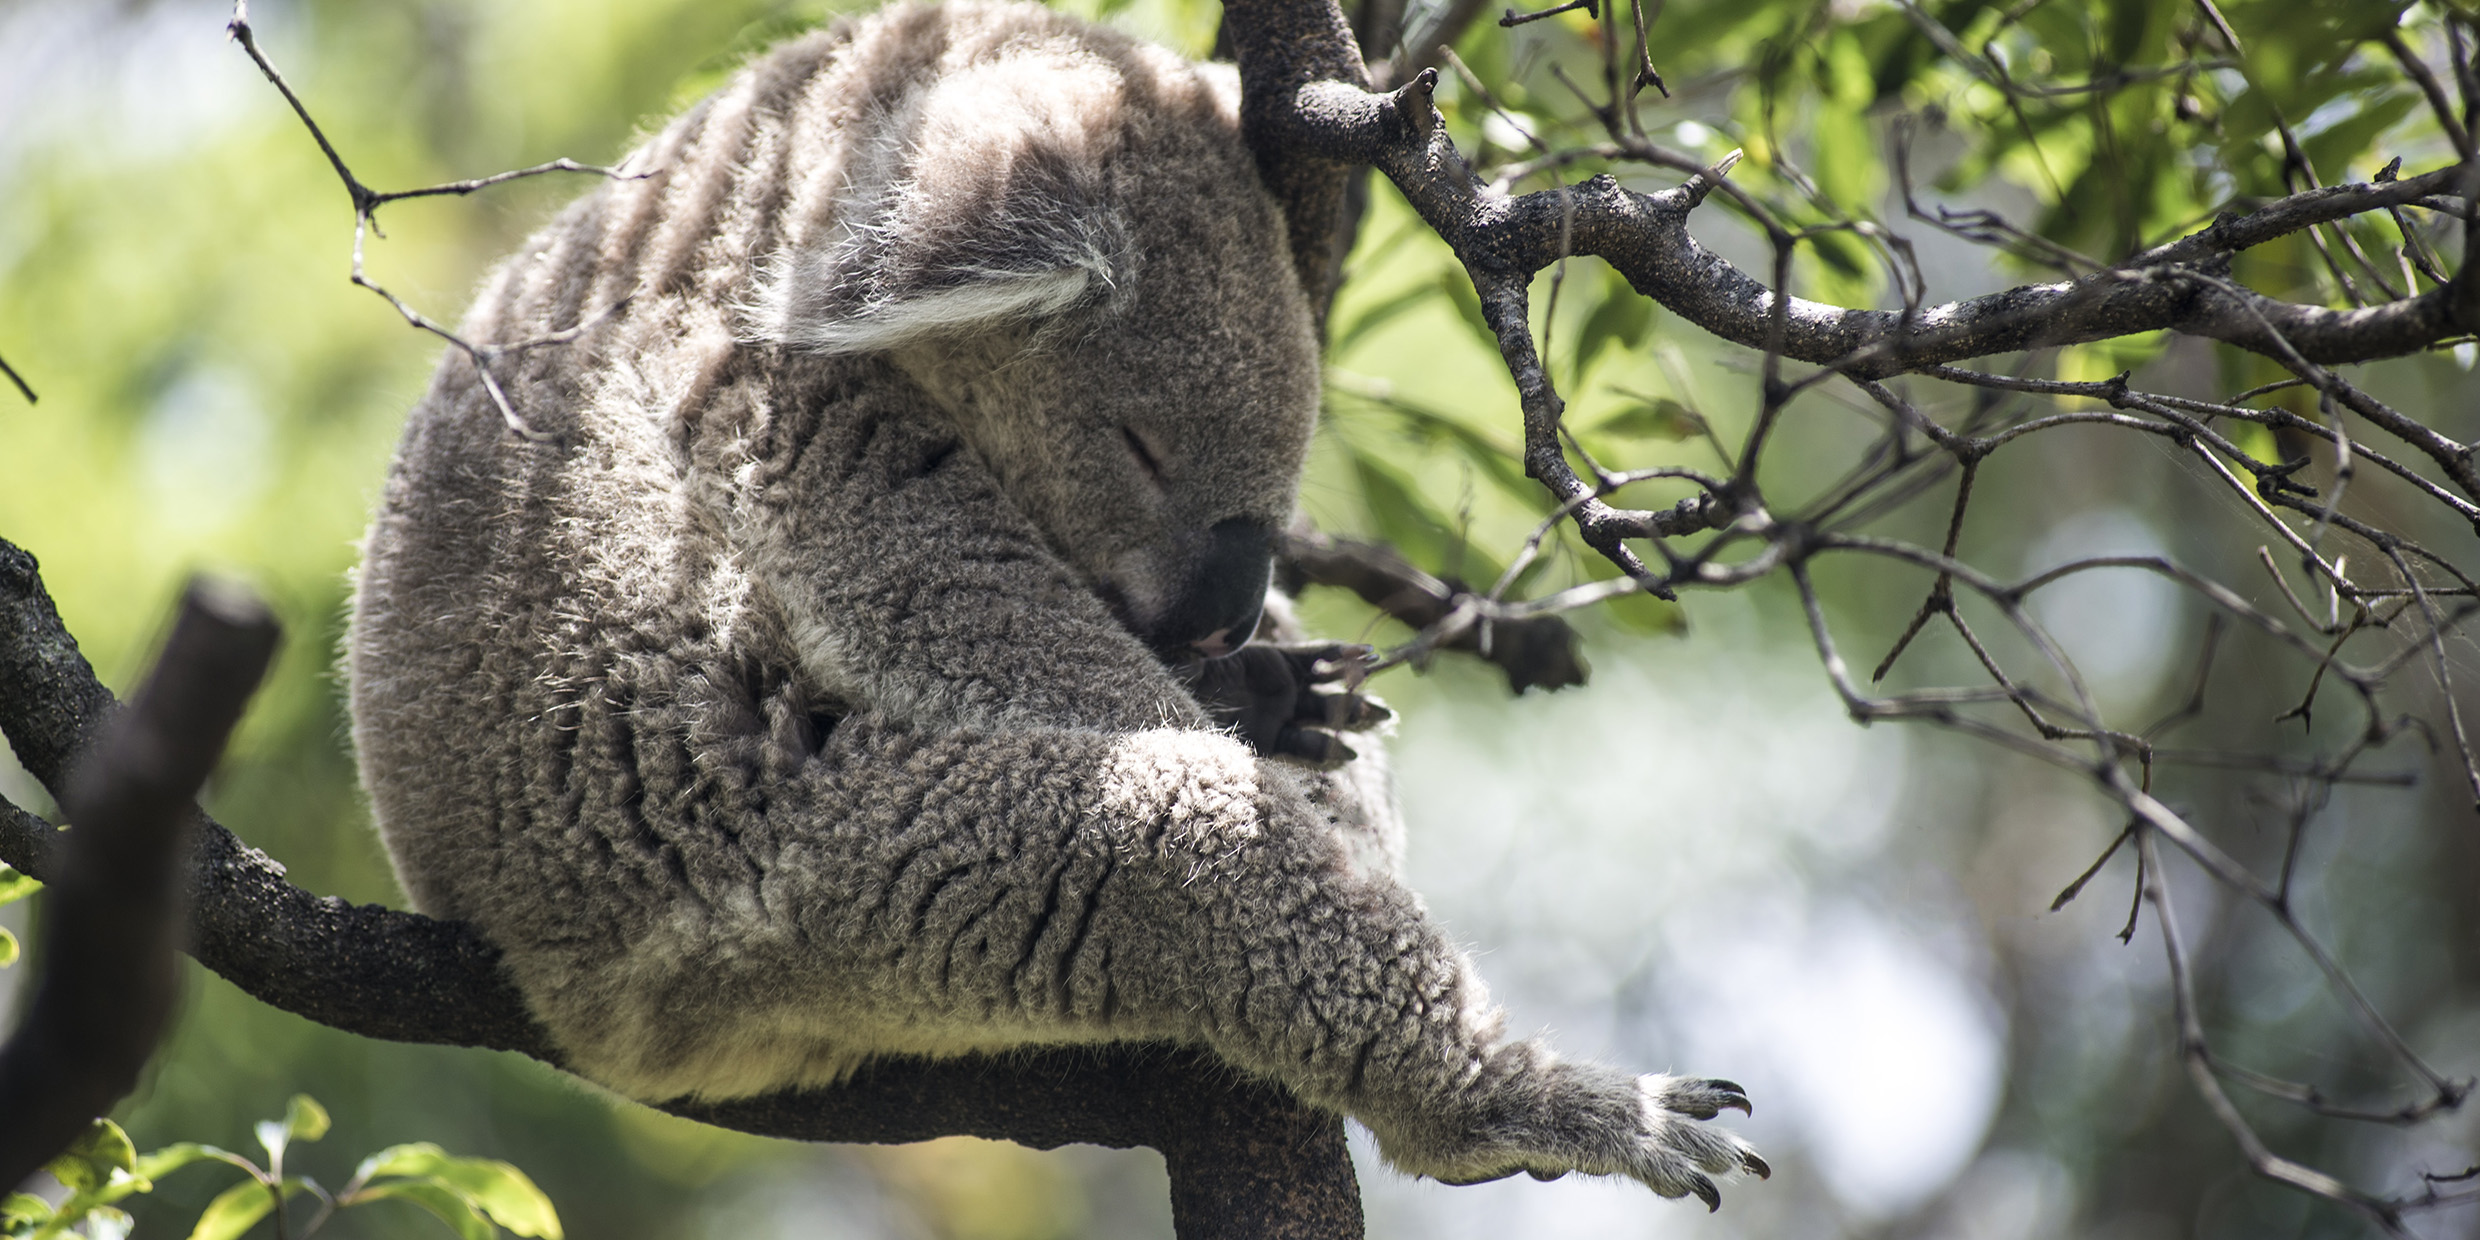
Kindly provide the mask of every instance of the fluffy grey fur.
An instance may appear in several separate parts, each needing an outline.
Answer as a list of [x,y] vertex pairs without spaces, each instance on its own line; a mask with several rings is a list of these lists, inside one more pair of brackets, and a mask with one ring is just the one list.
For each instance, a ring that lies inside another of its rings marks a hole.
[[833,1081],[874,1054],[947,1055],[1039,1043],[1180,1039],[1364,1121],[1399,1168],[1455,1181],[1577,1170],[1633,1175],[1666,1195],[1712,1194],[1706,1175],[1763,1166],[1736,1138],[1696,1121],[1746,1100],[1728,1083],[1628,1075],[1508,1040],[1474,971],[1393,875],[1389,795],[1373,758],[1327,773],[1261,755],[1215,727],[1156,652],[1244,640],[1266,588],[1266,534],[1287,520],[1317,403],[1317,347],[1272,202],[1238,138],[1231,76],[1030,6],[900,7],[780,46],[651,139],[629,162],[650,175],[602,184],[526,245],[486,286],[465,331],[504,346],[575,328],[576,339],[511,355],[508,394],[549,445],[509,435],[466,359],[452,355],[412,418],[369,538],[348,648],[355,744],[397,872],[420,909],[480,925],[579,1072],[636,1098],[728,1097]]

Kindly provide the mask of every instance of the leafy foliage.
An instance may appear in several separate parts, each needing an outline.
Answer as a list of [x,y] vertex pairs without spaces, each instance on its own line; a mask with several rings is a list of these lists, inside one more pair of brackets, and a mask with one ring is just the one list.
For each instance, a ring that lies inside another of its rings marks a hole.
[[308,1236],[320,1230],[338,1211],[394,1199],[417,1205],[466,1240],[491,1240],[502,1230],[535,1240],[562,1240],[563,1230],[549,1198],[515,1166],[495,1160],[449,1156],[430,1142],[393,1146],[365,1158],[342,1189],[331,1194],[310,1177],[284,1173],[286,1154],[295,1145],[319,1141],[331,1128],[327,1111],[308,1095],[295,1095],[282,1118],[258,1122],[255,1132],[268,1157],[264,1165],[211,1145],[184,1141],[140,1156],[121,1127],[107,1119],[98,1119],[74,1145],[45,1168],[69,1193],[56,1204],[29,1193],[12,1193],[0,1205],[0,1236],[37,1240],[74,1236],[90,1240],[123,1240],[133,1223],[119,1204],[133,1195],[153,1193],[156,1180],[194,1164],[217,1161],[242,1170],[247,1177],[214,1196],[189,1230],[189,1240],[239,1240],[285,1203],[306,1195],[318,1202],[316,1212],[294,1229],[276,1228],[276,1235]]

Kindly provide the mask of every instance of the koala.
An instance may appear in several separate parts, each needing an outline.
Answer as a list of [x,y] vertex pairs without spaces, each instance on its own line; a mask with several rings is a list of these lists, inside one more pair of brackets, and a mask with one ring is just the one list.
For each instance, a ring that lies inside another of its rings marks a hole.
[[1319,346],[1274,201],[1238,133],[1236,78],[1104,29],[1019,3],[906,4],[780,45],[663,129],[490,276],[465,325],[533,435],[512,435],[471,358],[452,352],[411,417],[367,538],[345,650],[355,748],[381,833],[413,904],[483,931],[574,1072],[638,1100],[721,1099],[834,1083],[874,1056],[956,1056],[1035,1044],[1185,1042],[1365,1124],[1396,1168],[1456,1183],[1583,1170],[1715,1202],[1714,1176],[1768,1170],[1748,1144],[1705,1121],[1748,1100],[1731,1082],[1618,1072],[1509,1038],[1475,970],[1394,874],[1396,827],[1380,754],[1353,755],[1333,737],[1379,712],[1333,684],[1342,648],[1243,646],[1289,626],[1269,588],[1271,538],[1289,520],[1319,401]]

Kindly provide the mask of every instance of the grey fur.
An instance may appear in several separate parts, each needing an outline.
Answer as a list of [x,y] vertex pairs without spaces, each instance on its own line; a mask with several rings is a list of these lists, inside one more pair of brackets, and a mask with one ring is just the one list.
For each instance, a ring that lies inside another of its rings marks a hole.
[[452,355],[412,418],[369,538],[347,653],[360,764],[401,880],[420,909],[480,925],[579,1072],[636,1098],[728,1097],[833,1081],[874,1054],[944,1055],[1038,1043],[1176,1038],[1363,1120],[1403,1170],[1466,1182],[1522,1170],[1632,1174],[1666,1195],[1711,1194],[1706,1175],[1762,1166],[1738,1139],[1695,1121],[1746,1099],[1730,1086],[1562,1062],[1537,1041],[1508,1042],[1475,973],[1394,876],[1390,797],[1374,757],[1329,774],[1259,756],[1218,731],[1147,644],[1191,640],[1197,598],[1257,592],[1265,564],[1248,539],[1287,520],[1317,403],[1317,348],[1272,202],[1237,136],[1230,76],[1026,5],[903,6],[780,46],[651,139],[630,163],[652,175],[603,184],[504,264],[470,313],[468,336],[505,345],[585,325],[574,341],[513,355],[508,394],[551,445],[509,435],[464,358]]

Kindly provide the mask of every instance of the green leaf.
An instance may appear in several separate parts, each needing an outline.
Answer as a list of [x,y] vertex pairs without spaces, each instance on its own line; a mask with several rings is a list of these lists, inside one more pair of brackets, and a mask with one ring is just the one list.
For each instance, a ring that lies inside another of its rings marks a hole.
[[97,1119],[60,1155],[47,1164],[46,1168],[65,1186],[78,1194],[100,1190],[110,1183],[113,1171],[133,1172],[137,1155],[125,1132],[109,1119]]
[[314,1142],[322,1138],[329,1130],[331,1121],[323,1107],[308,1095],[299,1093],[289,1100],[285,1117],[282,1121],[261,1121],[254,1125],[254,1131],[260,1143],[267,1151],[272,1163],[281,1164],[285,1150],[292,1141]]
[[1651,300],[1639,294],[1614,272],[1606,284],[1603,300],[1592,311],[1581,330],[1575,350],[1575,368],[1578,374],[1585,372],[1606,346],[1615,343],[1628,350],[1638,347],[1654,319],[1655,305]]
[[449,1158],[441,1147],[431,1142],[416,1142],[392,1146],[368,1156],[356,1167],[354,1181],[365,1182],[384,1176],[414,1176],[430,1174]]
[[439,1177],[467,1195],[498,1224],[516,1235],[547,1240],[563,1240],[563,1230],[553,1205],[547,1195],[517,1167],[503,1161],[477,1158],[456,1158],[438,1173]]
[[31,896],[42,889],[43,883],[6,865],[0,865],[0,905],[5,905]]
[[438,1177],[426,1176],[420,1178],[391,1180],[364,1188],[350,1199],[350,1204],[358,1205],[374,1200],[394,1198],[410,1202],[428,1211],[459,1233],[463,1240],[493,1240],[494,1230],[476,1203]]
[[292,1139],[305,1142],[314,1142],[324,1138],[332,1124],[329,1115],[319,1103],[306,1094],[297,1094],[289,1100],[285,1120],[285,1129]]
[[1466,275],[1459,268],[1441,268],[1435,279],[1436,289],[1445,295],[1477,337],[1495,354],[1498,348],[1497,337],[1484,316],[1478,296]]
[[189,1240],[236,1240],[270,1212],[275,1196],[263,1182],[253,1179],[232,1186],[211,1201],[190,1233]]
[[83,1221],[84,1233],[88,1240],[125,1240],[133,1226],[133,1220],[126,1212],[110,1206],[98,1205],[91,1210]]
[[1349,322],[1333,331],[1329,348],[1330,355],[1339,356],[1379,328],[1405,312],[1429,303],[1437,291],[1429,285],[1415,285],[1358,311]]
[[1460,454],[1509,495],[1526,499],[1536,498],[1540,493],[1538,486],[1522,475],[1519,452],[1500,445],[1457,418],[1399,398],[1384,405],[1403,419],[1406,426],[1425,446],[1445,445]]
[[8,967],[17,962],[21,954],[21,946],[16,936],[5,928],[0,928],[0,968]]
[[365,1182],[391,1176],[436,1179],[467,1197],[503,1227],[519,1235],[550,1240],[561,1240],[563,1233],[551,1200],[518,1168],[504,1161],[447,1155],[438,1145],[425,1142],[394,1146],[368,1157],[356,1170],[356,1179]]
[[1600,433],[1640,439],[1661,439],[1675,442],[1703,436],[1709,433],[1709,425],[1704,417],[1675,399],[1664,397],[1627,408],[1597,424],[1593,429]]
[[0,1201],[0,1230],[12,1235],[17,1235],[32,1227],[48,1221],[54,1216],[54,1208],[40,1197],[20,1192],[12,1192]]
[[217,1147],[193,1142],[182,1142],[139,1156],[135,1163],[134,1175],[150,1181],[198,1161],[206,1159],[222,1160],[254,1170],[246,1160]]

